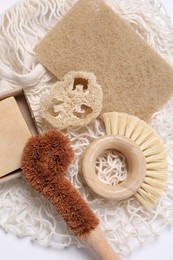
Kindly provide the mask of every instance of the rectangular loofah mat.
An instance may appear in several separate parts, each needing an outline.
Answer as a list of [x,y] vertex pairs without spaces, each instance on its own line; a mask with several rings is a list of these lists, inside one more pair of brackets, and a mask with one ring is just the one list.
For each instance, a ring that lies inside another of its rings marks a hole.
[[173,92],[173,70],[121,17],[112,10],[101,0],[79,0],[77,3],[68,13],[48,34],[35,48],[36,54],[40,62],[44,65],[61,80],[66,73],[73,70],[93,71],[97,77],[98,83],[102,85],[104,95],[103,112],[110,111],[126,112],[140,117],[145,120],[149,120],[152,114],[156,111],[169,99]]

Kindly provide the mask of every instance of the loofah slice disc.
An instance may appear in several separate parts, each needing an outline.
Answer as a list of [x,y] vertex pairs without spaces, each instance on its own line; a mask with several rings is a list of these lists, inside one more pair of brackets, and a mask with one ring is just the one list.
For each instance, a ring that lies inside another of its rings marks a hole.
[[72,71],[65,75],[63,81],[59,81],[54,84],[51,89],[49,93],[45,95],[41,98],[40,111],[42,119],[46,122],[48,128],[64,129],[70,126],[77,127],[86,125],[89,123],[100,114],[102,107],[102,102],[103,96],[101,86],[97,84],[96,79],[93,73],[83,72],[79,71],[79,72]]

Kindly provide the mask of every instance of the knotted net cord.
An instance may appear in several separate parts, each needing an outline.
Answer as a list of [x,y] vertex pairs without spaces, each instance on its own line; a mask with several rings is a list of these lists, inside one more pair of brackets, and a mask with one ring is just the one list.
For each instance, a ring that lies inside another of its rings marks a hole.
[[[161,231],[168,227],[172,227],[173,221],[173,167],[171,164],[173,157],[173,98],[170,98],[167,104],[159,111],[154,114],[151,121],[151,125],[160,135],[163,141],[167,153],[169,165],[169,176],[167,185],[162,197],[158,204],[154,206],[151,210],[147,211],[132,197],[124,202],[107,201],[94,195],[84,186],[78,173],[78,164],[81,154],[91,141],[100,136],[105,135],[105,131],[104,126],[101,121],[95,120],[86,127],[80,129],[70,129],[67,133],[71,139],[73,147],[75,151],[75,160],[73,165],[69,169],[67,175],[73,184],[80,192],[100,219],[101,226],[106,238],[115,250],[121,254],[128,254],[146,242],[160,235]],[[52,83],[56,82],[56,78],[45,70],[38,62],[35,56],[33,49],[35,45],[67,12],[77,0],[23,0],[18,2],[9,10],[0,16],[0,92],[20,86],[26,88],[28,99],[30,103],[41,133],[44,129],[39,116],[39,101],[42,94],[49,90]],[[49,202],[33,191],[23,179],[19,178],[10,182],[0,185],[0,226],[6,231],[10,231],[21,237],[27,236],[45,246],[51,246],[56,248],[60,248],[75,244],[79,246],[83,246],[78,238],[74,237],[62,219]],[[155,0],[141,0],[123,1],[119,0],[115,1],[107,0],[106,2],[114,9],[118,10],[123,17],[127,20],[136,31],[143,38],[168,62],[173,65],[173,29],[170,19],[161,3]],[[99,164],[102,165],[105,158],[99,158]],[[99,173],[103,167],[99,166]]]

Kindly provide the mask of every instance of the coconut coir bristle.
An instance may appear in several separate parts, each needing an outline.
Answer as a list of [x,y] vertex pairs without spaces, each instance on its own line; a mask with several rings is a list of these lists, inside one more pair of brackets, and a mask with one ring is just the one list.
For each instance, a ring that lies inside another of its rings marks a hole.
[[21,165],[26,181],[38,192],[50,201],[69,226],[75,235],[81,236],[87,234],[96,227],[99,223],[97,218],[80,194],[66,177],[65,174],[74,157],[74,153],[70,144],[70,140],[62,132],[55,130],[50,130],[41,136],[31,137],[28,141],[23,152]]

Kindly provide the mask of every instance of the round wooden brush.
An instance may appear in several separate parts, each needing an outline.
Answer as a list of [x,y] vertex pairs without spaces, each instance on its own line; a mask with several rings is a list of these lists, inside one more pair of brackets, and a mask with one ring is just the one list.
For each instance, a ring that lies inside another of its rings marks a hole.
[[78,236],[88,244],[102,260],[116,260],[120,259],[119,257],[110,246],[105,239],[99,227],[99,221],[86,202],[67,178],[65,174],[69,165],[73,160],[74,154],[72,148],[71,148],[69,139],[62,132],[55,130],[50,130],[43,135],[32,137],[28,140],[23,152],[21,166],[26,180],[34,189],[46,198],[53,204],[55,208],[64,219],[75,235]]
[[106,133],[109,135],[115,135],[127,138],[135,143],[139,147],[143,154],[145,159],[146,168],[145,172],[145,176],[141,186],[135,194],[135,196],[139,201],[145,208],[149,208],[158,201],[165,186],[168,175],[168,171],[167,160],[163,145],[159,136],[145,121],[139,119],[138,117],[129,115],[125,113],[111,112],[102,114],[102,118],[106,128]]

